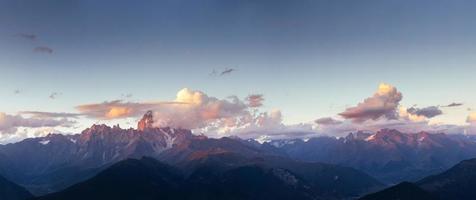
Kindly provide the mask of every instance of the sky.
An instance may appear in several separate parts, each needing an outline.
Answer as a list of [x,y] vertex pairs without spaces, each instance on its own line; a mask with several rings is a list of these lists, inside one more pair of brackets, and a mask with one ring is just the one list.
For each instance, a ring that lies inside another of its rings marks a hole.
[[[218,103],[219,107],[230,104],[232,109],[210,118],[190,118],[203,121],[185,125],[190,128],[208,128],[208,124],[247,113],[253,117],[264,115],[268,118],[280,118],[278,125],[291,126],[298,124],[312,124],[316,119],[329,118],[366,126],[349,116],[347,111],[380,92],[382,82],[387,84],[403,97],[390,109],[392,113],[408,109],[414,114],[420,109],[436,107],[442,114],[421,119],[430,124],[439,124],[465,126],[472,122],[471,115],[476,107],[475,61],[476,45],[476,2],[460,0],[449,1],[443,0],[396,1],[390,0],[204,0],[112,1],[74,0],[0,0],[0,114],[0,131],[4,141],[39,135],[44,133],[32,134],[39,129],[44,131],[78,132],[94,123],[119,123],[123,126],[135,126],[144,102],[155,102],[153,108],[160,104],[161,116],[169,120],[178,118],[169,110],[180,109],[182,114],[197,115],[202,107],[176,108],[177,93],[188,87],[186,94],[207,97],[207,102]],[[112,119],[99,115],[112,110],[105,110],[98,104],[122,100],[117,106],[130,109],[114,110],[122,116]],[[78,116],[38,116],[24,111],[78,114]],[[260,106],[246,105],[248,95],[261,95]],[[387,114],[364,120],[378,121],[381,117],[393,119]],[[235,95],[239,100],[228,99]],[[458,106],[444,107],[453,103]]]

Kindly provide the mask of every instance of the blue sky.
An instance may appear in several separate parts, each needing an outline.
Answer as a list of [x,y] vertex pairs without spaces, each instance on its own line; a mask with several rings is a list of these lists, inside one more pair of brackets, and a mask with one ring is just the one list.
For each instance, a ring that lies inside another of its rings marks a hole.
[[[185,87],[191,88],[219,98],[235,95],[243,98],[252,93],[263,94],[266,99],[264,109],[281,109],[285,123],[307,122],[325,116],[333,116],[371,95],[382,82],[391,84],[403,93],[402,105],[434,106],[458,102],[464,103],[464,107],[448,111],[434,120],[450,123],[465,123],[469,108],[476,107],[475,61],[476,45],[476,2],[459,0],[451,1],[429,0],[412,1],[370,0],[357,1],[271,0],[205,0],[199,1],[179,0],[140,1],[47,0],[43,1],[25,0],[1,0],[0,5],[0,98],[0,112],[13,113],[25,110],[36,110],[58,112],[76,112],[75,106],[123,98],[121,94],[133,94],[129,101],[174,100],[176,92]],[[209,76],[213,70],[221,71],[228,68],[237,70],[225,76]],[[53,49],[53,53],[35,52],[31,50],[39,45]],[[37,36],[34,41],[18,36],[18,34],[33,34]],[[61,93],[55,100],[47,98],[53,92]],[[18,88],[21,94],[13,94]]]

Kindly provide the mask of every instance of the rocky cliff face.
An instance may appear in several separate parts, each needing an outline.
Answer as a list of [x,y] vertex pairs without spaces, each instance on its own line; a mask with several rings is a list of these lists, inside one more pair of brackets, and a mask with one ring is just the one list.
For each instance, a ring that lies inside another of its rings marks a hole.
[[137,130],[142,131],[149,130],[147,129],[152,129],[154,124],[153,113],[152,111],[148,111],[138,123]]

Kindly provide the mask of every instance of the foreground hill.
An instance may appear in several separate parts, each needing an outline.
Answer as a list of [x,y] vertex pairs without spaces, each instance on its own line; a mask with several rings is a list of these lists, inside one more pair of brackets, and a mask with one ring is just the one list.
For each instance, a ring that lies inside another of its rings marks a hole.
[[425,191],[416,185],[412,183],[406,182],[402,182],[402,183],[378,192],[376,193],[370,194],[363,197],[358,200],[436,200],[438,199],[429,193],[430,192]]
[[349,166],[363,171],[386,183],[391,184],[398,183],[404,181],[416,181],[429,175],[440,173],[463,160],[476,157],[476,144],[473,139],[461,135],[432,134],[424,132],[414,133],[403,133],[396,130],[384,129],[373,134],[361,132],[351,133],[345,138],[324,137],[312,138],[307,141],[297,140],[272,141],[265,144],[276,147],[291,157],[299,160],[321,162]]
[[[74,199],[136,199],[140,200],[165,199],[289,199],[338,199],[342,197],[328,195],[334,191],[325,191],[326,189],[318,189],[318,182],[325,181],[325,178],[315,177],[304,177],[287,169],[264,166],[259,163],[238,165],[233,167],[216,166],[214,162],[201,160],[199,165],[196,164],[194,171],[190,173],[168,165],[151,158],[143,158],[139,160],[129,159],[120,162],[101,172],[96,176],[84,182],[75,185],[63,191],[36,198],[39,200]],[[328,173],[334,173],[331,169],[327,169]],[[367,177],[352,177],[363,179]],[[324,171],[319,172],[325,172],[327,167],[323,167]],[[322,182],[322,186],[328,183]]]
[[463,161],[446,171],[445,172],[427,177],[413,184],[411,183],[402,183],[384,190],[364,197],[363,200],[370,200],[407,199],[422,199],[459,200],[471,200],[476,198],[476,191],[474,187],[476,184],[476,159],[472,159]]
[[423,189],[433,194],[441,199],[452,199],[467,200],[476,198],[476,192],[475,188],[476,184],[476,159],[472,159],[463,161],[458,164],[450,169],[440,174],[428,177],[416,183]]
[[17,185],[14,183],[0,176],[0,199],[3,200],[25,200],[34,196],[23,187]]

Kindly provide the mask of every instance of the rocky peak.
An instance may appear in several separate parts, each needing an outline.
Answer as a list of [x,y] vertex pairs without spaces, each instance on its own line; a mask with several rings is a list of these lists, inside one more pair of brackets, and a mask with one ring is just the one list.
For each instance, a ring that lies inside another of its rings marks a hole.
[[140,131],[144,131],[144,130],[153,128],[154,121],[153,116],[153,112],[151,111],[147,111],[142,118],[138,123],[138,125],[137,129]]

